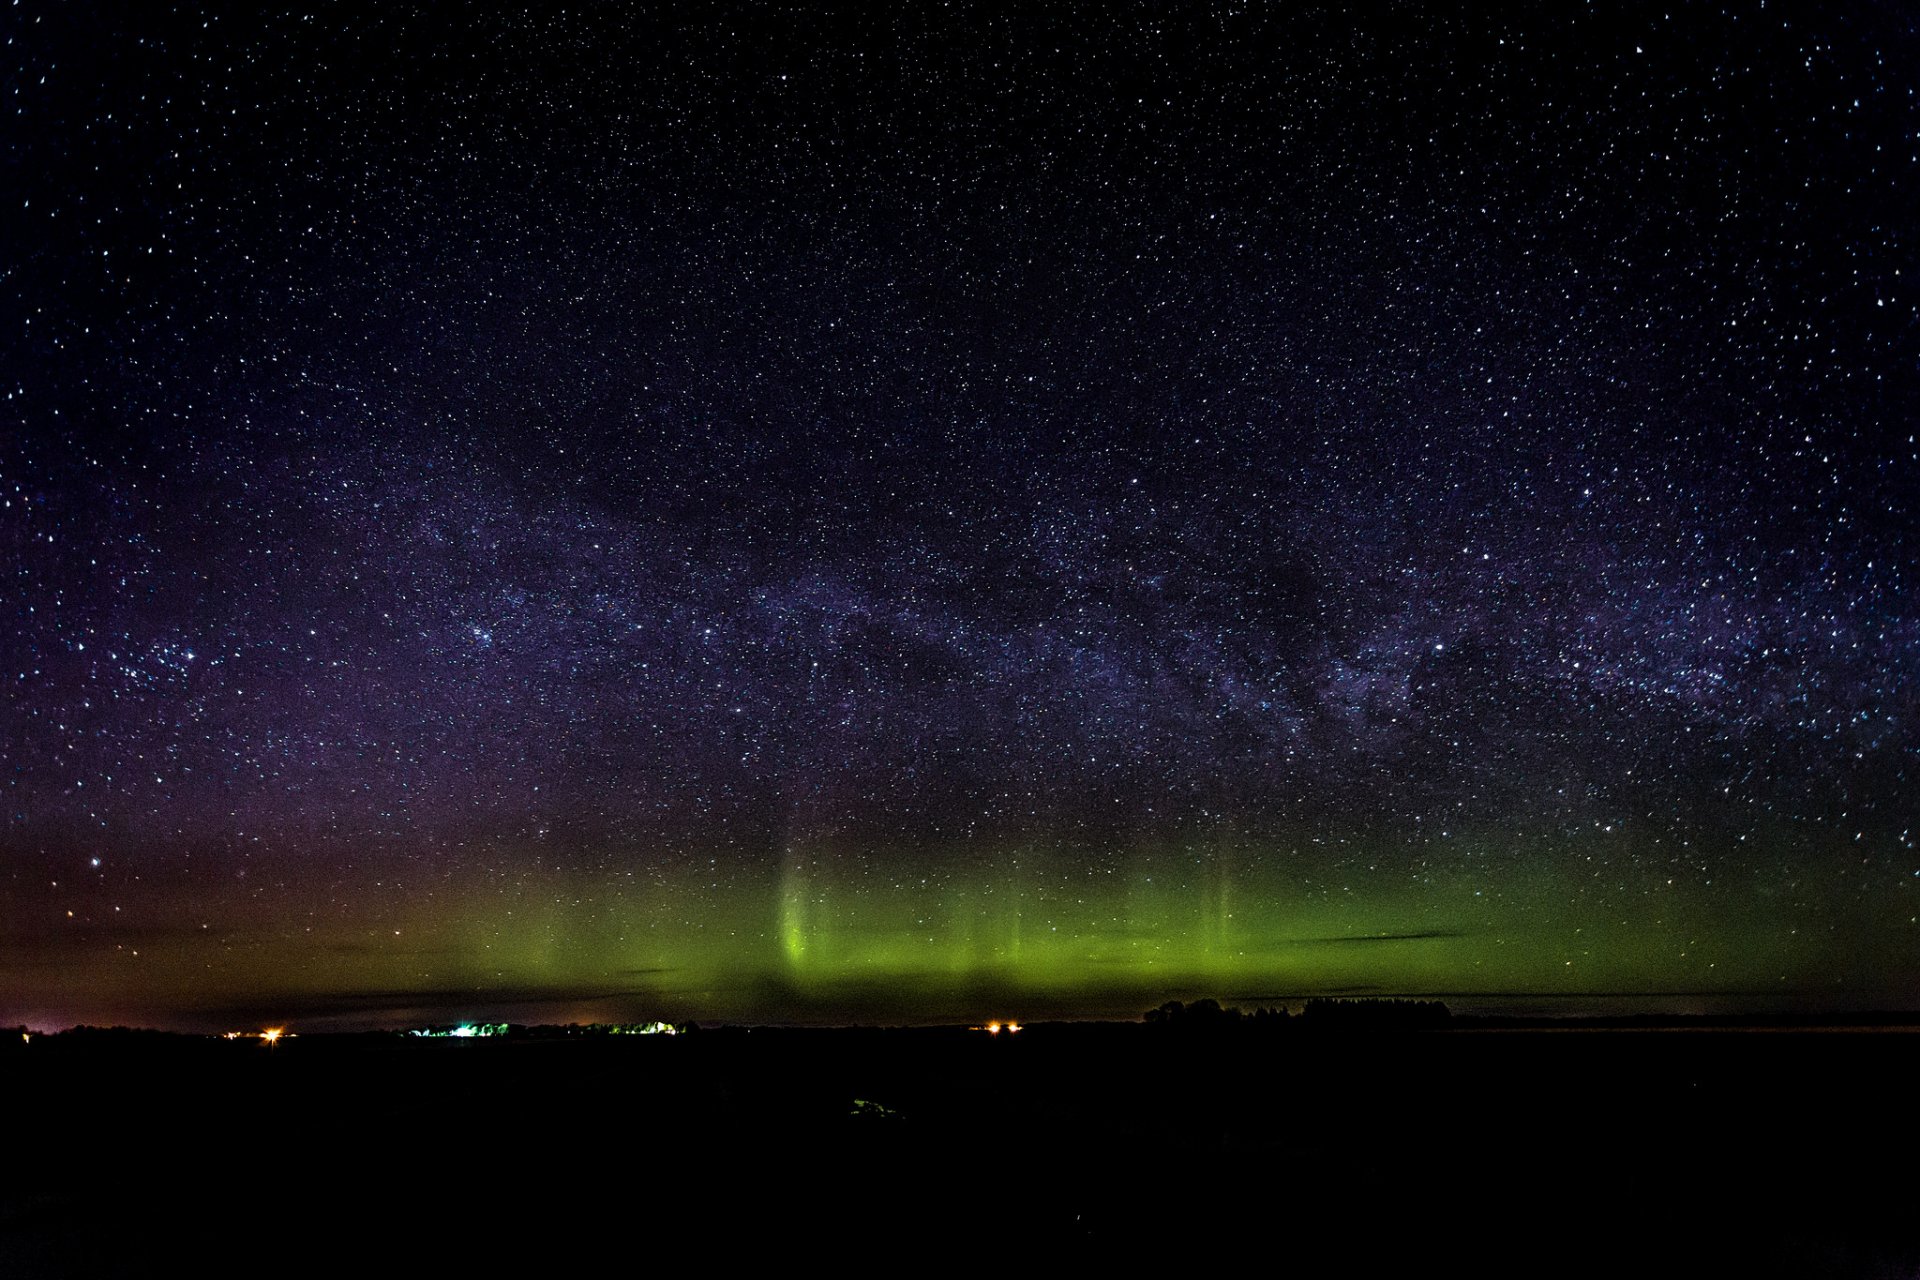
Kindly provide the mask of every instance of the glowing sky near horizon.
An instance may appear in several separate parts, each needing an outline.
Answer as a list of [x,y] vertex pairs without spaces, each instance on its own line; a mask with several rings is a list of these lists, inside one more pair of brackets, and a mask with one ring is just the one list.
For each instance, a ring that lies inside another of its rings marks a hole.
[[967,6],[879,16],[722,5],[665,15],[341,6],[316,13],[85,12],[26,2],[4,13],[6,179],[0,217],[0,796],[0,1020],[221,1026],[243,1015],[329,1025],[577,1013],[757,1020],[906,1020],[1138,1010],[1171,996],[1294,999],[1334,992],[1643,1006],[1913,1007],[1920,992],[1920,853],[1914,842],[1920,281],[1920,39],[1897,13],[1826,6],[1548,13],[1460,5],[1372,18],[1281,9]]

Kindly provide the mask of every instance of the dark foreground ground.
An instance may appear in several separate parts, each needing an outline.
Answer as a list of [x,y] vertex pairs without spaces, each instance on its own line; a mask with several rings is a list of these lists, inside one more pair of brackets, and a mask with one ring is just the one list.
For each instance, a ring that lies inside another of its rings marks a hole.
[[1920,1034],[1898,1031],[1567,1030],[1195,1035],[1140,1027],[1061,1026],[993,1037],[971,1032],[729,1031],[585,1042],[296,1040],[278,1045],[169,1040],[146,1045],[41,1043],[0,1054],[8,1120],[0,1181],[0,1276],[332,1271],[341,1274],[634,1271],[689,1261],[894,1272],[1027,1271],[1046,1261],[1134,1270],[1153,1262],[1197,1274],[1329,1274],[1920,1275]]

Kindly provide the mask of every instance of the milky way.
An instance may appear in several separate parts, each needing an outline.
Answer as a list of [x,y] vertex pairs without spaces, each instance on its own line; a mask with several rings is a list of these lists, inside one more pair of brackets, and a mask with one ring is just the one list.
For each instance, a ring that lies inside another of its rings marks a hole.
[[1920,993],[1915,568],[1920,38],[1896,6],[1513,12],[1425,7],[1361,16],[1229,5],[810,13],[757,5],[656,12],[120,11],[25,2],[7,10],[0,250],[0,525],[5,569],[1,1017],[208,1026],[275,1013],[324,1025],[430,1016],[664,1013],[782,1020],[1135,1010],[1168,994],[1280,999],[1344,990],[1586,1007],[1910,1007]]

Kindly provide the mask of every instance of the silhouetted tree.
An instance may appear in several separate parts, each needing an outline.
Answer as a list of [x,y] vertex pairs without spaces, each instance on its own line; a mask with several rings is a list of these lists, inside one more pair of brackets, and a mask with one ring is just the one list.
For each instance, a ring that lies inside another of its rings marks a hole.
[[1390,1030],[1431,1029],[1447,1026],[1451,1013],[1443,1002],[1396,999],[1372,999],[1360,1000],[1315,998],[1306,1002],[1302,1012],[1303,1024],[1314,1029],[1361,1030]]
[[1185,1030],[1223,1028],[1238,1024],[1243,1017],[1239,1008],[1223,1008],[1216,999],[1203,998],[1189,1005],[1176,1000],[1166,1002],[1158,1008],[1146,1012],[1143,1019],[1150,1025],[1181,1028]]

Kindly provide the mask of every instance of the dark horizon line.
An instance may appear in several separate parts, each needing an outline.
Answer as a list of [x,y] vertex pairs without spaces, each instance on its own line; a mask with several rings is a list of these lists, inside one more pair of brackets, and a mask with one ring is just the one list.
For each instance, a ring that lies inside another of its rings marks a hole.
[[[1920,1010],[1883,1010],[1859,1009],[1822,1012],[1700,1013],[1647,1012],[1623,1014],[1455,1014],[1463,1030],[1476,1029],[1472,1024],[1552,1024],[1570,1027],[1612,1027],[1624,1022],[1647,1020],[1671,1025],[1708,1024],[1736,1028],[1748,1025],[1799,1027],[1908,1026],[1920,1031]],[[956,1032],[981,1030],[977,1023],[909,1024],[862,1022],[828,1024],[717,1022],[703,1025],[700,1034],[716,1031],[826,1032]],[[108,1026],[84,1023],[55,1030],[25,1029],[33,1039],[58,1038],[83,1031],[189,1040],[221,1041],[236,1038],[222,1033],[115,1024]],[[347,1039],[382,1036],[412,1039],[415,1028],[369,1027],[284,1032],[285,1040]],[[1046,1018],[1018,1024],[1026,1030],[1067,1027],[1150,1028],[1154,1025],[1143,1020]],[[508,1023],[525,1030],[591,1028],[619,1023]],[[506,1036],[474,1036],[474,1041],[511,1038]],[[1448,1029],[1428,1026],[1402,1029],[1426,1031]],[[248,1032],[238,1038],[257,1039],[257,1033]]]
[[[603,1026],[652,1021],[717,1028],[777,1030],[927,1030],[962,1029],[980,1024],[974,1020],[917,1022],[851,1019],[831,1022],[783,1020],[701,1019],[696,1017],[603,1019],[592,1022],[513,1021],[509,1018],[481,1015],[402,1025],[377,1024],[295,1031],[301,1015],[294,1013],[277,1021],[293,1034],[304,1037],[403,1034],[422,1028],[496,1023],[525,1027]],[[1572,1024],[1641,1019],[1684,1021],[1760,1020],[1832,1024],[1849,1019],[1884,1020],[1908,1019],[1920,1026],[1920,1006],[1813,1007],[1727,1011],[1679,1011],[1643,1009],[1616,1012],[1532,1013],[1468,1012],[1451,1011],[1455,1018],[1473,1021],[1543,1021]],[[219,1038],[232,1032],[193,1030],[117,1022],[110,1024],[79,1022],[59,1028],[37,1027],[24,1023],[0,1024],[0,1030],[17,1030],[33,1036],[57,1035],[83,1029],[123,1031],[188,1038]],[[1466,998],[1466,993],[1418,993],[1388,996],[1228,997],[1229,1002],[1265,1000],[1302,1003],[1312,1000],[1365,1004]],[[1093,1025],[1147,1025],[1143,1014],[1132,1017],[1044,1015],[1019,1021],[1028,1026]],[[1477,992],[1479,999],[1578,999],[1582,996],[1559,993],[1518,993],[1496,998]],[[1733,996],[1761,993],[1722,992],[1702,993],[1676,992],[1670,998],[1700,995]],[[1584,998],[1604,998],[1607,993],[1592,993]],[[1189,1005],[1212,997],[1196,997]]]

